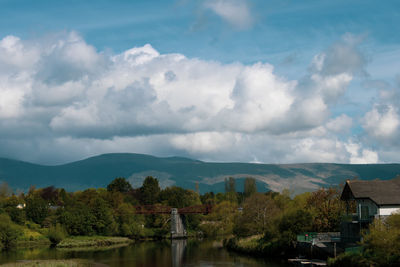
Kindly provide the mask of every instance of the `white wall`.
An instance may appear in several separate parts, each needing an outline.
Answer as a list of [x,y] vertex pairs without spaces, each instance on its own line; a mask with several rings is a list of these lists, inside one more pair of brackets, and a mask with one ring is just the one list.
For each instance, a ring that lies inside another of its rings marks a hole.
[[382,207],[379,208],[379,215],[385,216],[390,215],[396,212],[400,212],[400,205],[398,206]]

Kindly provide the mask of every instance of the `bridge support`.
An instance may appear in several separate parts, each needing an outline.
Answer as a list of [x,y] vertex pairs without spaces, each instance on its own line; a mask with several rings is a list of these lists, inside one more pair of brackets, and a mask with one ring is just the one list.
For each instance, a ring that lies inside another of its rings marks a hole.
[[181,217],[179,213],[178,214],[178,210],[179,209],[173,208],[171,210],[171,239],[187,238],[187,233],[185,228]]

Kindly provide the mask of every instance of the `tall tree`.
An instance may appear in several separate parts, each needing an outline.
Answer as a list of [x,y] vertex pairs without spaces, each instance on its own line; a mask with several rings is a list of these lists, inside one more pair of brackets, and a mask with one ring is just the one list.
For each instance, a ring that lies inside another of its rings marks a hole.
[[0,199],[8,197],[12,194],[12,191],[7,182],[4,182],[0,184]]
[[157,202],[158,200],[161,189],[160,189],[158,180],[157,179],[152,177],[153,176],[147,176],[144,181],[142,186],[140,189],[140,199],[142,204],[151,205]]
[[116,191],[124,193],[128,192],[133,189],[132,188],[131,184],[123,177],[117,177],[119,178],[115,178],[107,187],[107,191]]
[[227,193],[232,192],[236,192],[236,190],[235,179],[232,177],[228,177],[230,178],[225,178],[225,192]]
[[25,210],[27,219],[31,220],[36,223],[41,224],[47,216],[49,212],[49,207],[47,202],[43,199],[36,193],[27,196],[26,200],[26,206]]
[[244,188],[244,193],[245,197],[248,197],[257,192],[256,183],[255,179],[250,177],[249,177],[245,179]]
[[345,207],[344,203],[340,199],[340,193],[338,189],[334,188],[329,188],[325,189],[323,188],[314,192],[308,197],[307,202],[307,208],[314,213],[313,227],[315,231],[335,231],[339,230],[340,225],[341,217],[345,212]]

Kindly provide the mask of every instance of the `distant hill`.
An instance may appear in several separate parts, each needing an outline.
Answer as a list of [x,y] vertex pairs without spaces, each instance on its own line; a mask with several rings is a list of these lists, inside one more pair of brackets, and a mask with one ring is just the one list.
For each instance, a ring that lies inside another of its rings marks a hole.
[[195,182],[199,181],[199,188],[202,193],[207,191],[222,192],[224,188],[224,178],[233,177],[237,179],[236,185],[237,191],[242,191],[244,179],[249,176],[257,179],[257,186],[259,191],[290,189],[295,193],[315,190],[320,187],[326,187],[343,183],[347,179],[357,177],[362,180],[381,179],[391,179],[400,173],[400,164],[370,164],[360,165],[321,163],[295,164],[263,164],[241,163],[212,163],[178,157],[161,158],[148,155],[119,153],[117,154],[105,154],[66,164],[54,166],[46,166],[8,159],[0,158],[0,181],[6,181],[14,190],[18,189],[25,191],[32,185],[39,187],[44,187],[52,185],[64,188],[69,191],[81,190],[91,188],[106,187],[115,177],[126,177],[135,188],[141,186],[143,179],[149,175],[158,178],[162,187],[174,185],[189,189],[195,189]]

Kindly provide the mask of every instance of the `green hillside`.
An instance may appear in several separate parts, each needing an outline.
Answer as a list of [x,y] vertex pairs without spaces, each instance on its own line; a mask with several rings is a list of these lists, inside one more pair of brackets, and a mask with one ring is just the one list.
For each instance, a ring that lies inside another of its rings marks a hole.
[[134,187],[140,186],[144,178],[149,175],[159,178],[161,186],[177,185],[189,189],[195,189],[195,181],[199,181],[200,192],[212,191],[217,192],[224,190],[224,178],[231,176],[237,179],[237,190],[241,191],[243,187],[243,180],[247,177],[253,177],[257,179],[257,186],[260,191],[289,189],[296,193],[314,190],[318,188],[342,183],[347,179],[357,178],[367,180],[379,178],[384,179],[391,179],[400,173],[400,164],[375,164],[357,165],[322,163],[298,164],[284,164],[280,165],[268,164],[234,163],[211,163],[177,157],[162,158],[138,154],[121,154],[106,154],[93,157],[83,160],[56,166],[46,166],[8,159],[0,159],[0,181],[6,181],[14,189],[26,190],[32,185],[43,187],[52,185],[72,191],[90,188],[104,187],[116,177],[126,177]]

